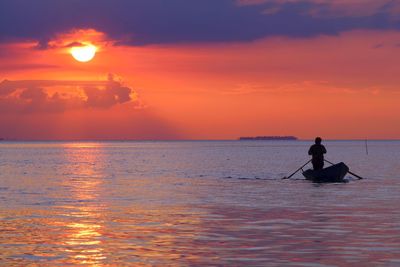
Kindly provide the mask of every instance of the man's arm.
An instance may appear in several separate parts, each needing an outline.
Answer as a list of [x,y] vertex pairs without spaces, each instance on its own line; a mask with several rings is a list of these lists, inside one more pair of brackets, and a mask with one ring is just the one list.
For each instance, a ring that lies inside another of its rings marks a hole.
[[323,154],[326,154],[327,152],[326,148],[323,146],[322,145],[323,150]]

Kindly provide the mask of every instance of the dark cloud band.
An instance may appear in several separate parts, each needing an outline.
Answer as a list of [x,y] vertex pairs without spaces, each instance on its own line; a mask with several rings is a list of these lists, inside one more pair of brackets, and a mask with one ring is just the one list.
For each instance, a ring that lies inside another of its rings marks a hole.
[[[247,1],[225,0],[118,0],[113,1],[105,0],[37,0],[33,1],[23,0],[0,0],[0,40],[25,39],[36,40],[43,44],[58,33],[68,31],[74,28],[92,28],[106,33],[112,38],[125,44],[134,45],[177,43],[188,42],[212,42],[249,41],[264,37],[277,35],[295,37],[306,37],[324,34],[337,34],[342,31],[357,29],[400,29],[399,18],[390,13],[391,7],[395,1],[390,1],[372,14],[363,16],[324,16],[330,6],[326,4],[309,0],[287,1],[272,0],[264,1]],[[319,16],[311,15],[315,10],[319,11]]]

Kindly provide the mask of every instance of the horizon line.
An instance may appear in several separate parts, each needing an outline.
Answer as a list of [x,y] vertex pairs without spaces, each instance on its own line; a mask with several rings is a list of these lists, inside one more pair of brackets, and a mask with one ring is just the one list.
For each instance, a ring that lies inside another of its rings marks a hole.
[[[95,139],[86,138],[80,139],[8,139],[4,138],[0,139],[0,143],[3,142],[142,142],[152,142],[185,141],[227,141],[250,142],[277,142],[275,141],[284,142],[312,141],[314,141],[314,138],[307,139],[307,138],[303,139],[291,140],[250,140],[228,139],[101,139],[103,138]],[[322,141],[400,141],[400,138],[375,138],[371,139],[361,138],[352,138],[346,139],[342,138],[334,139],[328,139],[326,138]]]

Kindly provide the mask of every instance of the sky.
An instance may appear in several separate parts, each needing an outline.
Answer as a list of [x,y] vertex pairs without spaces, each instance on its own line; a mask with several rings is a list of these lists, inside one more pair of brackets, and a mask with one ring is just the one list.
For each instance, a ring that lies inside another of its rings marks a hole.
[[[113,0],[35,0],[0,0],[0,138],[32,140],[116,140],[236,139],[241,136],[280,135],[293,135],[305,140],[320,136],[326,139],[400,139],[400,125],[397,118],[400,113],[400,0]],[[87,62],[78,62],[71,54],[71,48],[93,45],[97,50],[93,59]]]

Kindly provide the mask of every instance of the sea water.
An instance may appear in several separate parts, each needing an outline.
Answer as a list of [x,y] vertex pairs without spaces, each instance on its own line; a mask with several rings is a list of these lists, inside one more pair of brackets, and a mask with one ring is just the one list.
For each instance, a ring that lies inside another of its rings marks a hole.
[[80,265],[95,266],[400,266],[400,141],[368,141],[368,156],[364,141],[325,141],[328,152],[327,159],[333,162],[345,162],[353,172],[366,178],[360,181],[347,175],[348,183],[338,184],[315,184],[304,180],[300,172],[287,180],[280,179],[290,174],[310,159],[307,153],[311,141],[184,141],[180,142],[0,142],[0,266],[76,266]]

